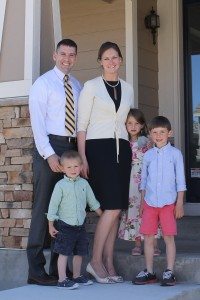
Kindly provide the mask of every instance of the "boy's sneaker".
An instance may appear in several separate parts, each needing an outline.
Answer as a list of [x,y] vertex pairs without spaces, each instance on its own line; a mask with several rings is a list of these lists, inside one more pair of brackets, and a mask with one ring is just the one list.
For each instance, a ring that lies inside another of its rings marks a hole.
[[83,275],[78,276],[80,277],[74,278],[73,277],[73,281],[76,283],[85,285],[89,285],[93,284],[93,281],[89,279],[85,276]]
[[167,269],[163,272],[163,277],[161,282],[161,286],[174,286],[176,282],[175,276],[171,270]]
[[70,290],[78,288],[79,284],[74,282],[74,281],[71,280],[67,278],[63,281],[61,282],[58,281],[57,286],[57,288],[72,289]]
[[155,273],[151,273],[147,272],[147,269],[144,269],[146,270],[140,272],[136,277],[135,280],[132,281],[133,284],[140,285],[146,284],[155,283],[157,282],[157,278]]

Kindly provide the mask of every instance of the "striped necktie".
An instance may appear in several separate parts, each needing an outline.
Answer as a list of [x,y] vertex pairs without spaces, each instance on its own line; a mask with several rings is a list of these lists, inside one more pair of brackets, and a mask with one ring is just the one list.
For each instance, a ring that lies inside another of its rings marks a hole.
[[70,133],[72,136],[75,132],[75,121],[74,104],[73,93],[72,88],[68,81],[69,77],[70,76],[66,75],[64,77],[64,85],[66,97],[65,112],[65,127]]

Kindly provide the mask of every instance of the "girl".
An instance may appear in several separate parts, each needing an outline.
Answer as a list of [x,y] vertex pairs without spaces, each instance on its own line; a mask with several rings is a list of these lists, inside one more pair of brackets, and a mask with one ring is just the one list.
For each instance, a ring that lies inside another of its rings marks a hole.
[[[126,126],[129,136],[130,140],[130,144],[132,151],[132,167],[130,180],[129,197],[129,206],[127,211],[122,212],[121,220],[119,230],[119,238],[131,241],[135,241],[135,246],[132,250],[132,255],[142,255],[142,250],[141,243],[142,237],[139,232],[141,220],[140,214],[140,210],[141,194],[139,190],[139,186],[141,178],[141,170],[143,155],[152,145],[148,138],[145,136],[147,132],[147,128],[144,116],[142,112],[138,109],[131,109],[127,117]],[[159,255],[160,251],[157,247],[157,239],[155,239],[155,246],[154,255]]]

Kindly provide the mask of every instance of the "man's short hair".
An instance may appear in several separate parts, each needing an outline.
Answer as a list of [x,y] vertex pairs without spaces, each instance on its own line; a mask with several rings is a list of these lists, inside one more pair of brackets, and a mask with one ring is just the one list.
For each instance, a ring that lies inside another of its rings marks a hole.
[[73,40],[69,39],[63,39],[57,44],[56,48],[56,52],[60,47],[61,45],[62,47],[62,45],[75,48],[77,54],[77,45]]
[[148,124],[148,130],[150,131],[155,128],[161,127],[163,128],[167,128],[168,131],[171,131],[172,127],[171,129],[171,124],[169,120],[166,117],[162,116],[157,116],[153,118]]
[[66,151],[61,155],[60,162],[62,165],[64,161],[68,159],[70,160],[71,159],[76,159],[80,161],[80,163],[82,163],[82,159],[80,155],[77,151],[73,150],[68,150],[70,151]]

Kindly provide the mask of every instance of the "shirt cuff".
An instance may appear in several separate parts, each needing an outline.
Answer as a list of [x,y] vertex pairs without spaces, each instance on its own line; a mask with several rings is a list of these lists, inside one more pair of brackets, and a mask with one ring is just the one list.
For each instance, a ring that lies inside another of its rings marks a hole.
[[185,185],[179,185],[181,186],[177,186],[177,192],[186,191],[187,190]]
[[45,160],[52,155],[56,153],[55,152],[52,147],[49,147],[45,149],[46,150],[40,151],[38,150],[39,153]]
[[99,203],[95,205],[94,204],[91,208],[90,206],[90,211],[94,211],[98,209],[99,207],[100,209],[100,204]]
[[52,221],[52,222],[59,219],[58,218],[57,216],[48,215],[47,213],[47,217],[48,221]]

